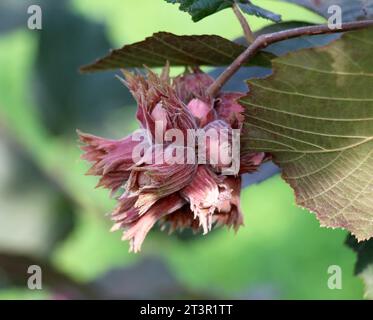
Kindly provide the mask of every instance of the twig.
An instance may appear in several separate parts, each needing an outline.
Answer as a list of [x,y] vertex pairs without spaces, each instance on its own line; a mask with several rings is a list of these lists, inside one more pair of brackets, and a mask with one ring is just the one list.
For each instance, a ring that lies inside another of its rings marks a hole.
[[342,32],[362,29],[368,27],[373,26],[373,20],[364,20],[366,21],[361,21],[346,23],[343,24],[341,29],[332,29],[327,25],[320,25],[303,27],[291,29],[273,33],[265,34],[258,37],[256,39],[244,52],[235,59],[232,63],[211,85],[206,92],[213,98],[217,95],[222,87],[240,68],[244,64],[258,53],[258,51],[267,47],[271,44],[281,41],[307,35],[313,35],[337,33]]
[[233,10],[236,16],[240,23],[244,33],[244,35],[246,39],[249,44],[253,43],[255,41],[255,37],[246,19],[241,12],[237,4],[238,3],[234,3],[232,7]]

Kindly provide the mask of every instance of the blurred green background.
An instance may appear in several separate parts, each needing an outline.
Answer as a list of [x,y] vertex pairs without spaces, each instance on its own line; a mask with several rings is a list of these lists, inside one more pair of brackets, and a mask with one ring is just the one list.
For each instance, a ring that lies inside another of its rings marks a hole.
[[[251,299],[360,299],[364,296],[361,280],[353,276],[354,254],[343,245],[347,232],[321,228],[314,215],[295,206],[293,192],[277,175],[242,192],[242,205],[245,216],[245,226],[236,234],[225,229],[219,229],[206,236],[183,234],[168,235],[159,231],[152,231],[139,254],[128,254],[128,244],[120,241],[121,233],[109,233],[111,222],[103,215],[113,209],[114,201],[109,199],[107,191],[95,189],[96,178],[83,176],[88,167],[80,158],[75,128],[110,138],[120,138],[136,128],[134,102],[127,91],[114,76],[117,72],[83,75],[78,72],[79,67],[107,53],[108,49],[141,40],[157,31],[167,31],[177,34],[217,34],[233,40],[242,34],[232,12],[226,10],[194,24],[188,15],[162,0],[119,0],[23,1],[1,0],[0,5],[0,299],[37,299],[110,298],[228,298]],[[322,18],[294,5],[264,0],[255,2],[282,15],[285,21],[296,20],[323,22]],[[43,266],[43,290],[27,290],[27,265],[35,263]],[[27,6],[40,3],[43,11],[43,28],[40,32],[27,29]],[[331,291],[327,285],[328,275],[327,270],[330,265],[340,265],[343,271],[343,289]],[[267,21],[251,17],[249,21],[256,30],[268,25]]]

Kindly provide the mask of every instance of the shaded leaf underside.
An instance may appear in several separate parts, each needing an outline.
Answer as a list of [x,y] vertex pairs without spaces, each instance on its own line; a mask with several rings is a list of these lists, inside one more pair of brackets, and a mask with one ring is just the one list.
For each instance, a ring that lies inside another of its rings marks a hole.
[[[145,65],[149,67],[163,67],[168,60],[172,66],[196,66],[200,65],[211,66],[221,66],[228,65],[240,54],[247,48],[219,36],[211,35],[180,36],[165,32],[158,32],[142,41],[131,45],[126,45],[120,49],[113,50],[106,56],[89,65],[82,67],[80,71],[89,72],[121,68],[142,67]],[[261,52],[246,65],[253,65],[267,67],[271,67],[270,59],[273,57],[270,53]]]
[[360,240],[368,239],[373,236],[373,63],[372,55],[373,44],[373,29],[345,34],[342,39],[326,47],[304,50],[273,60],[274,74],[270,78],[249,81],[251,92],[240,101],[246,108],[246,135],[243,141],[243,148],[271,152],[276,162],[283,170],[283,178],[295,189],[296,199],[298,204],[316,213],[321,225],[329,227],[341,227],[347,229]]
[[359,276],[363,281],[365,285],[365,293],[364,297],[368,299],[373,300],[373,239],[366,241],[358,243],[352,236],[348,236],[346,243],[350,248],[356,252],[357,256],[357,261],[355,267],[355,274]]
[[341,7],[343,16],[343,21],[345,22],[371,18],[373,17],[373,0],[281,0],[284,1],[294,3],[305,7],[317,13],[326,18],[330,17],[331,13],[328,12],[329,7],[333,5],[337,5]]

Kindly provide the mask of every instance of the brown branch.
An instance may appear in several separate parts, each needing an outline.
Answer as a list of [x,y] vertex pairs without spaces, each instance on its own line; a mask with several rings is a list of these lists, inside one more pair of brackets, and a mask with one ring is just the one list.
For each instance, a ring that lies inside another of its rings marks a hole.
[[249,44],[253,43],[255,41],[255,37],[246,19],[241,12],[237,4],[235,2],[232,7],[233,10],[236,16],[239,21],[244,33],[244,35],[246,39]]
[[346,23],[343,24],[341,29],[332,29],[327,25],[320,25],[303,27],[291,29],[273,33],[265,34],[258,37],[256,39],[244,52],[235,59],[232,63],[214,82],[208,89],[207,92],[212,98],[216,97],[222,87],[241,67],[244,64],[250,59],[256,55],[260,50],[265,48],[274,43],[289,39],[307,35],[313,35],[337,33],[342,32],[362,29],[368,27],[373,26],[373,20],[364,20],[366,21],[361,21]]

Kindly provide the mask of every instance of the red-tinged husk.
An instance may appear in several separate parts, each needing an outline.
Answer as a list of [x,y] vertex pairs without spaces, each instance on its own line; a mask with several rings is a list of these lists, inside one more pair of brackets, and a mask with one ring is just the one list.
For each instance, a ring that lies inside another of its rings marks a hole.
[[[232,143],[231,129],[240,129],[244,120],[243,109],[236,100],[242,97],[242,93],[221,93],[214,103],[206,94],[207,88],[214,81],[211,77],[199,71],[170,79],[167,67],[160,77],[149,70],[147,77],[124,71],[125,82],[138,104],[137,118],[142,129],[151,133],[149,141],[150,151],[142,161],[134,163],[132,156],[134,149],[139,146],[140,141],[133,141],[132,135],[119,140],[110,140],[83,133],[78,131],[84,153],[82,157],[93,165],[86,174],[100,176],[98,185],[108,189],[114,194],[122,189],[122,194],[117,198],[118,204],[112,214],[112,219],[115,223],[112,230],[124,229],[123,239],[130,241],[130,251],[138,252],[147,234],[158,221],[163,229],[168,226],[170,232],[180,229],[189,228],[196,232],[202,230],[204,234],[208,233],[214,225],[225,225],[236,230],[243,224],[243,217],[240,208],[241,173],[254,172],[265,159],[265,153],[253,153],[241,154],[241,166],[238,176],[226,176],[222,174],[224,167],[218,155],[214,155],[210,143],[222,141],[207,141],[206,147],[207,155],[215,157],[216,163],[188,164],[186,160],[187,149],[181,146],[180,157],[185,157],[181,163],[168,164],[170,144],[156,145],[154,140],[156,121],[161,122],[165,129],[179,129],[186,135],[188,129],[208,131],[210,128],[227,130],[228,134],[228,142]],[[160,157],[167,161],[147,163],[146,159],[156,160]]]

